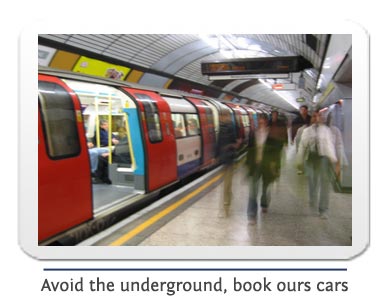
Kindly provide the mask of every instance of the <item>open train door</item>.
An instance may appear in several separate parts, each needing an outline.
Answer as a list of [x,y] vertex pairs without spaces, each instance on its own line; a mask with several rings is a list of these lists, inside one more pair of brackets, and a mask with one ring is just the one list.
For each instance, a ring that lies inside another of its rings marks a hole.
[[93,217],[93,209],[89,158],[86,143],[80,105],[78,99],[61,80],[53,76],[39,75],[39,90],[38,103],[39,107],[38,118],[38,236],[39,243],[61,232],[87,221]]

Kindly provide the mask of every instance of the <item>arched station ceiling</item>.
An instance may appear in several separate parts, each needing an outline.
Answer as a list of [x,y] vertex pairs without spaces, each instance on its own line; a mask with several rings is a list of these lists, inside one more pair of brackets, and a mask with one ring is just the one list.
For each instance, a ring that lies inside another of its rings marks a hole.
[[[318,90],[324,90],[351,50],[351,35],[309,34],[211,34],[205,35],[185,34],[39,34],[40,41],[62,45],[86,51],[147,70],[140,80],[141,84],[163,87],[169,79],[167,76],[185,79],[206,86],[215,87],[222,90],[221,97],[227,93],[239,95],[240,101],[248,102],[253,104],[262,103],[291,112],[297,110],[300,104],[295,100],[303,96],[308,104],[312,103]],[[232,58],[276,57],[274,56],[301,56],[311,63],[313,68],[297,73],[291,73],[287,79],[262,79],[212,80],[201,74],[201,61],[217,61]],[[275,83],[295,83],[297,88],[293,90],[283,91],[273,91],[270,86]],[[304,80],[304,86],[298,84],[302,76]],[[332,57],[328,56],[330,51],[334,53]]]

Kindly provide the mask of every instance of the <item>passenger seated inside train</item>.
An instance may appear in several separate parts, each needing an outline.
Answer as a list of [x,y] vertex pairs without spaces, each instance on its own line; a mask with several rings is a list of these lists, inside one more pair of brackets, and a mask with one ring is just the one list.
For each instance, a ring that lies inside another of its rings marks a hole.
[[199,134],[199,130],[197,122],[195,119],[192,118],[188,120],[188,134],[191,135],[195,135]]
[[[108,138],[108,121],[104,119],[102,119],[99,124],[101,125],[99,127],[100,131],[99,130],[100,137],[100,147],[107,147],[109,143]],[[113,134],[111,135],[112,141],[112,145],[115,145],[119,143],[118,137]],[[93,142],[94,145],[98,145],[97,140],[97,135],[95,131],[95,134],[92,142]]]
[[181,122],[177,124],[176,123],[174,120],[173,122],[175,134],[176,139],[177,137],[181,137],[185,136],[185,131],[183,127]]
[[[122,164],[127,166],[131,165],[131,157],[129,149],[128,137],[126,136],[121,139],[112,152],[112,163]],[[93,180],[93,183],[104,183],[111,184],[111,181],[109,177],[108,170],[108,161],[109,153],[105,153],[101,155],[100,154],[99,158],[97,171],[95,172],[96,176]]]
[[117,136],[119,141],[123,140],[122,139],[127,137],[127,133],[125,127],[118,127],[117,132]]
[[90,160],[91,170],[92,177],[95,177],[98,166],[98,157],[102,155],[109,152],[108,148],[98,148],[88,139],[87,145],[88,147],[89,156]]

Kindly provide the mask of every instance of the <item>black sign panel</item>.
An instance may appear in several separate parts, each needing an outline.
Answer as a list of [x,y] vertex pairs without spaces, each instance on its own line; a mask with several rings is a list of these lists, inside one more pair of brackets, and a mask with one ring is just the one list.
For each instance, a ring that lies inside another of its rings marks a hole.
[[234,59],[212,62],[201,62],[201,70],[203,75],[226,75],[249,74],[277,74],[299,72],[305,69],[313,67],[311,63],[301,56],[290,56],[286,57],[268,57],[260,58],[238,59]]

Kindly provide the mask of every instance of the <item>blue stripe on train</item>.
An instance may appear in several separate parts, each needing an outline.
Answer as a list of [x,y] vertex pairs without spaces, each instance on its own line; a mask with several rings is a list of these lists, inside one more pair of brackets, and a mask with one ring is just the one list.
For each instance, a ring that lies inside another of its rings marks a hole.
[[140,124],[138,116],[137,108],[124,108],[123,111],[127,114],[128,118],[131,136],[132,143],[136,164],[136,168],[134,171],[134,175],[145,175],[144,149],[144,145],[141,134]]
[[198,170],[198,169],[200,165],[200,159],[197,159],[184,164],[180,166],[178,166],[178,177],[181,178],[185,177]]

